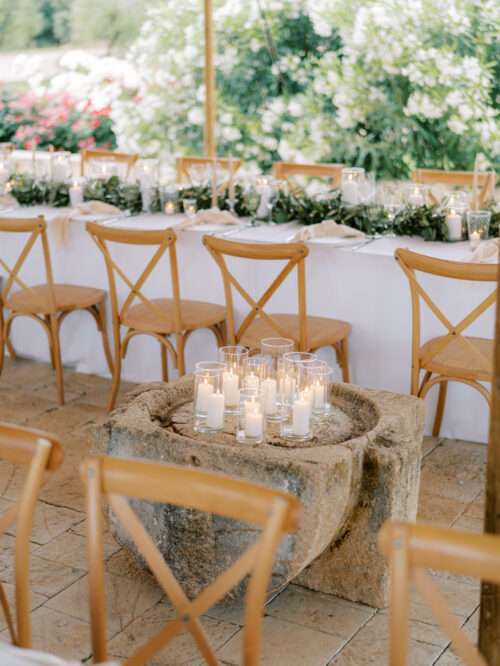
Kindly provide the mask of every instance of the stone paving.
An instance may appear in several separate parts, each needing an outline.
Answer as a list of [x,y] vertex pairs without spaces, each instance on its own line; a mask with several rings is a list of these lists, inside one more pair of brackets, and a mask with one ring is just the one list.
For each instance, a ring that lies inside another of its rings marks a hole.
[[[53,370],[45,364],[19,360],[7,361],[0,382],[0,419],[53,431],[60,437],[64,445],[65,459],[63,466],[42,490],[34,523],[31,567],[34,647],[75,659],[90,660],[91,654],[88,617],[85,524],[82,487],[78,474],[78,463],[91,451],[93,427],[105,418],[105,407],[109,390],[109,380],[65,371],[67,403],[63,408],[56,405]],[[358,666],[387,664],[388,612],[290,585],[267,606],[263,623],[263,666]],[[428,438],[425,443],[418,519],[429,523],[481,532],[486,446],[454,440]],[[163,626],[174,613],[153,578],[138,569],[126,552],[108,535],[106,541],[108,607],[109,611],[109,653],[118,659],[126,657],[139,644]],[[435,625],[431,613],[417,597],[411,605],[411,666],[454,666],[461,663],[449,648],[449,641]],[[230,666],[241,663],[242,612],[238,604],[212,609],[204,619],[204,625],[222,663]],[[478,618],[479,586],[478,581],[437,573],[436,578],[449,601],[451,608],[471,636],[475,636]],[[181,635],[151,663],[160,666],[203,665],[189,635]],[[6,463],[0,463],[0,511],[5,510],[17,497],[23,482],[21,471]],[[0,577],[9,595],[13,593],[13,536],[6,535],[0,541]],[[2,617],[0,627],[1,638],[8,638]],[[123,384],[122,394],[132,386]]]

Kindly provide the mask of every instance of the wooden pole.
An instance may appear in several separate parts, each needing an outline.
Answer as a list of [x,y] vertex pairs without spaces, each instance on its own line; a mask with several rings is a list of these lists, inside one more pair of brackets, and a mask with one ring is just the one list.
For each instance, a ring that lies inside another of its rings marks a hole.
[[205,154],[210,157],[216,157],[216,82],[214,58],[215,48],[214,15],[213,17],[213,0],[204,0],[205,26],[205,68],[204,72],[205,88],[205,130],[204,134]]
[[[500,287],[497,304],[495,343],[495,363],[494,378],[492,384],[492,398],[486,479],[486,498],[484,532],[500,535]],[[479,649],[489,665],[494,666],[500,666],[500,586],[483,582],[481,590],[480,622],[479,631]]]

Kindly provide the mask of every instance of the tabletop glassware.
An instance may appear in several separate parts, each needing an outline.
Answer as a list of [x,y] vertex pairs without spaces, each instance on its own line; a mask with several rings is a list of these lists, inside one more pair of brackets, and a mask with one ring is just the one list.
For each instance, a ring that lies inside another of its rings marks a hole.
[[483,210],[467,211],[467,222],[468,236],[471,249],[475,249],[480,245],[481,241],[488,239],[490,222],[491,220],[491,211]]

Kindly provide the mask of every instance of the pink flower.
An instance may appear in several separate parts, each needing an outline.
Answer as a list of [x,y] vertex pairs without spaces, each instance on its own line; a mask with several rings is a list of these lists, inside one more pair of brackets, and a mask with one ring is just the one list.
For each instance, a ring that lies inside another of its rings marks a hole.
[[83,139],[78,142],[78,147],[81,149],[90,149],[95,147],[95,140],[93,136]]

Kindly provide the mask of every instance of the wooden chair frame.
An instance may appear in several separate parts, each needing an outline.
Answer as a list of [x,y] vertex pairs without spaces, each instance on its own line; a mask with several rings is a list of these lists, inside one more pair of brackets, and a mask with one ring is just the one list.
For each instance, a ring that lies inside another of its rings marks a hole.
[[387,522],[379,533],[379,548],[389,561],[391,582],[390,599],[390,666],[408,666],[410,589],[412,582],[432,612],[435,619],[450,639],[459,657],[469,666],[487,666],[486,662],[462,630],[456,617],[448,608],[446,600],[430,576],[423,571],[427,568],[449,572],[456,575],[473,576],[492,583],[500,584],[500,537],[488,534],[480,535],[422,525]]
[[[185,374],[184,348],[193,330],[188,330],[182,320],[180,288],[176,250],[176,233],[171,229],[157,231],[145,230],[117,229],[93,223],[87,223],[86,229],[104,257],[108,278],[112,312],[113,333],[115,356],[112,391],[108,410],[113,409],[120,384],[122,359],[126,356],[130,340],[139,335],[148,335],[155,338],[160,343],[163,381],[168,381],[168,360],[167,353],[170,352],[174,365],[181,376]],[[149,309],[161,321],[165,315],[161,308],[152,300],[145,296],[142,290],[154,269],[167,252],[169,256],[173,303],[176,346],[172,344],[167,335],[155,330],[148,331],[129,328],[121,341],[120,327],[127,313],[137,299]],[[125,244],[158,246],[151,259],[134,283],[112,258],[107,244],[108,242]],[[115,274],[128,286],[129,292],[122,306],[119,305]],[[214,334],[219,345],[224,344],[225,334],[221,327],[213,326],[209,328]]]
[[[5,321],[2,314],[0,318],[0,374],[3,367],[6,346],[12,359],[17,356],[10,339],[11,327],[17,317],[29,317],[39,323],[47,334],[52,365],[56,372],[57,393],[60,404],[64,404],[64,395],[63,372],[60,343],[60,327],[67,316],[76,310],[85,310],[92,316],[101,335],[105,355],[110,372],[113,372],[113,363],[106,330],[105,301],[83,308],[76,307],[62,311],[57,309],[54,287],[54,283],[46,223],[42,215],[33,219],[0,218],[0,232],[30,234],[15,264],[11,267],[0,257],[0,268],[6,272],[7,278],[0,295],[0,306],[11,311]],[[9,298],[14,285],[34,293],[33,288],[24,283],[19,274],[37,242],[41,242],[48,293],[48,300],[43,313],[35,312],[17,311]]]
[[310,163],[297,163],[280,161],[274,163],[272,170],[274,178],[278,180],[285,180],[292,188],[297,187],[294,183],[289,180],[290,176],[298,175],[310,177],[329,178],[333,188],[339,188],[341,185],[342,171],[345,165],[341,164],[323,163],[316,164]]
[[[458,340],[469,353],[470,351],[487,373],[490,369],[490,361],[481,352],[463,333],[480,316],[496,302],[497,288],[478,305],[457,324],[452,324],[417,280],[416,271],[452,279],[497,283],[497,265],[475,264],[450,261],[433,258],[404,249],[398,248],[395,253],[395,257],[409,280],[412,306],[412,349],[411,394],[423,399],[434,385],[439,384],[439,395],[433,431],[433,436],[439,436],[445,405],[448,381],[457,381],[468,385],[479,391],[491,406],[491,394],[479,381],[473,370],[468,378],[443,375],[432,376],[432,372],[427,369],[428,364],[453,341]],[[421,298],[448,332],[432,351],[422,356],[420,346]],[[425,370],[425,375],[419,387],[420,370]]]
[[[230,176],[231,161],[227,158],[217,158],[193,156],[178,156],[176,159],[176,165],[177,183],[191,183],[192,181],[191,176],[189,172],[189,168],[195,165],[203,165],[210,166],[216,160],[217,167],[228,172],[228,176]],[[232,159],[233,177],[242,166],[242,161],[239,159]],[[224,183],[221,188],[224,192],[229,183]]]
[[85,176],[85,168],[87,161],[95,159],[106,159],[127,165],[126,177],[128,177],[132,169],[135,165],[139,156],[136,154],[117,152],[109,150],[97,149],[83,149],[80,154],[80,173],[82,177]]
[[[300,330],[299,339],[294,341],[300,350],[304,352],[307,348],[307,328],[306,305],[305,272],[305,260],[309,252],[307,246],[303,243],[271,244],[258,244],[233,242],[212,236],[204,235],[203,240],[204,244],[217,264],[222,274],[227,308],[228,336],[231,344],[238,344],[249,327],[258,315],[263,318],[272,326],[277,336],[289,338],[290,333],[282,329],[272,316],[264,312],[265,305],[276,292],[290,273],[296,268],[297,272],[298,300],[298,313],[300,320]],[[255,301],[241,285],[227,267],[224,255],[254,260],[283,260],[288,262],[259,299]],[[251,308],[237,330],[235,323],[232,288],[234,287]]]
[[[483,172],[451,171],[432,169],[417,169],[412,172],[411,177],[414,182],[420,184],[443,184],[462,187],[469,187],[473,188],[473,207],[478,208],[483,208],[488,201],[493,197],[496,181],[496,174],[493,172]],[[435,196],[429,191],[428,196],[433,204],[439,203]],[[479,191],[475,190],[480,187]]]
[[[211,666],[218,666],[218,661],[199,620],[200,616],[221,599],[246,576],[250,576],[246,598],[244,642],[244,666],[257,666],[260,650],[262,613],[275,554],[283,535],[297,530],[300,503],[297,498],[284,492],[219,474],[176,466],[131,459],[97,457],[83,463],[81,471],[86,489],[88,524],[89,581],[93,654],[95,663],[107,659],[106,608],[104,577],[103,524],[102,500],[107,499],[113,511],[137,547],[177,612],[177,617],[135,651],[125,662],[125,666],[138,666],[144,664],[178,634],[186,630],[191,634],[204,660]],[[260,538],[228,569],[193,600],[189,600],[148,533],[127,501],[127,497],[153,502],[160,502],[211,513],[252,524],[263,529]]]
[[31,610],[29,577],[30,565],[30,540],[36,501],[46,473],[52,473],[60,467],[63,457],[61,445],[57,439],[46,433],[0,422],[0,459],[16,465],[28,466],[28,474],[19,500],[0,517],[0,536],[16,523],[14,574],[15,578],[15,603],[16,623],[13,619],[4,589],[0,582],[0,604],[3,610],[12,642],[19,647],[31,648]]

